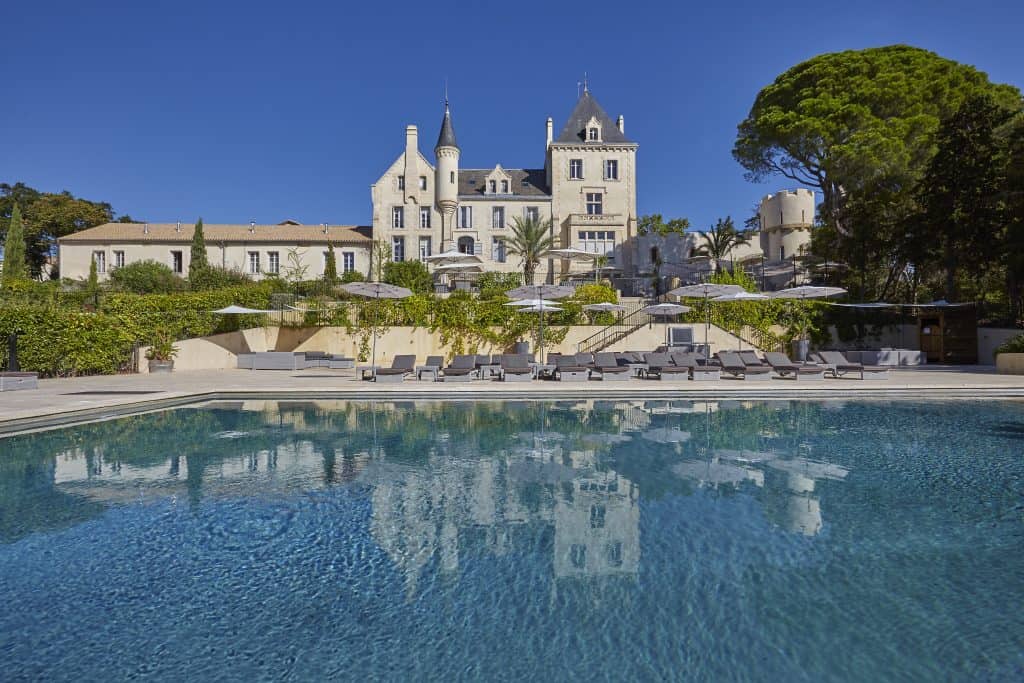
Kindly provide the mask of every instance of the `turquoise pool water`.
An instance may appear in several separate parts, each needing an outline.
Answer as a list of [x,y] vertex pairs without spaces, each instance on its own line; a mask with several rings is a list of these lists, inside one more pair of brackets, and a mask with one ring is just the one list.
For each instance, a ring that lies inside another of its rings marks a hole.
[[7,680],[335,680],[339,679],[875,681],[879,680],[1024,680],[1024,404],[1008,402],[608,402],[406,403],[260,401],[210,404],[0,440],[0,678]]

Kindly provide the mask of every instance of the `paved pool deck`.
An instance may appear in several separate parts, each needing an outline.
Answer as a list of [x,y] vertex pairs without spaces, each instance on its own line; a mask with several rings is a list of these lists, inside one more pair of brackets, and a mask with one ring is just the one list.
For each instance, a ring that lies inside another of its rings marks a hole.
[[805,381],[777,378],[766,381],[723,380],[702,382],[649,380],[569,382],[541,381],[510,383],[489,380],[455,383],[408,380],[399,384],[380,384],[360,380],[353,370],[250,371],[240,370],[176,372],[169,374],[102,376],[40,380],[39,389],[0,393],[0,434],[113,417],[124,414],[161,409],[205,400],[266,398],[301,400],[315,398],[382,400],[615,399],[684,399],[688,398],[775,399],[1013,399],[1024,400],[1024,375],[1000,375],[988,366],[943,367],[892,369],[887,380],[832,379]]

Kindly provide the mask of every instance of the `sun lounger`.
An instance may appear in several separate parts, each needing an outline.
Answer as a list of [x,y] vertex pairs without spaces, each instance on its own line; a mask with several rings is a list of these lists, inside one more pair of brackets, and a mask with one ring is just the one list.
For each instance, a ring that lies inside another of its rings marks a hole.
[[748,349],[749,350],[741,350],[737,352],[744,365],[748,367],[756,367],[771,368],[770,364],[765,362],[757,356],[756,352]]
[[527,382],[533,379],[534,371],[529,362],[529,357],[525,354],[506,354],[501,356],[499,377],[500,381],[514,382],[518,381],[523,382]]
[[754,380],[769,380],[772,376],[772,372],[770,367],[747,366],[743,361],[737,352],[725,351],[719,351],[716,355],[721,366],[721,370],[734,378],[753,381]]
[[480,376],[476,367],[476,355],[458,355],[453,358],[452,363],[443,370],[443,380],[446,382],[457,382],[470,381]]
[[438,381],[440,371],[444,364],[444,360],[443,356],[428,356],[425,365],[417,366],[415,370],[415,375],[417,380],[423,380],[425,375],[432,381]]
[[619,364],[615,353],[603,352],[594,355],[594,359],[593,370],[600,374],[601,381],[617,381],[630,379],[633,373],[628,366]]
[[584,366],[581,366],[576,363],[575,357],[570,356],[558,355],[555,360],[554,379],[558,381],[589,381],[590,369]]
[[595,365],[595,355],[591,353],[578,353],[574,355],[577,365],[578,365],[594,369]]
[[615,354],[618,363],[629,368],[633,376],[642,377],[646,372],[648,367],[643,359],[643,355],[636,352],[623,352]]
[[690,352],[672,352],[670,357],[675,365],[688,368],[690,379],[697,381],[704,381],[719,380],[721,377],[721,368],[717,366],[706,365],[702,356],[698,354]]
[[783,378],[791,378],[797,380],[823,380],[825,368],[815,364],[806,363],[802,364],[791,361],[786,354],[778,352],[766,352],[765,358],[777,375]]
[[826,371],[834,377],[838,378],[848,374],[859,374],[860,379],[888,379],[888,368],[877,366],[866,366],[860,363],[849,362],[840,351],[822,351],[817,354],[821,359]]
[[670,380],[688,380],[690,372],[688,367],[681,367],[673,363],[669,354],[665,353],[652,352],[644,355],[645,360],[648,366],[646,373],[647,379]]
[[9,391],[38,389],[38,374],[34,372],[26,372],[11,371],[7,372],[0,372],[0,391]]
[[374,372],[374,381],[381,383],[398,383],[404,381],[406,376],[414,373],[415,369],[416,359],[416,355],[396,355],[393,359],[391,368],[377,368]]

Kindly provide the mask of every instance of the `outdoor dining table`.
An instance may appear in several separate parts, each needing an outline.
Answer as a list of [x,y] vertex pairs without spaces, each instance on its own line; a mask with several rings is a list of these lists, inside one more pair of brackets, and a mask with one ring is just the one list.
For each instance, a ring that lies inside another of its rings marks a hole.
[[432,381],[439,382],[439,373],[440,369],[436,366],[421,365],[416,367],[415,372],[417,380],[422,380],[424,375],[428,375],[432,377]]

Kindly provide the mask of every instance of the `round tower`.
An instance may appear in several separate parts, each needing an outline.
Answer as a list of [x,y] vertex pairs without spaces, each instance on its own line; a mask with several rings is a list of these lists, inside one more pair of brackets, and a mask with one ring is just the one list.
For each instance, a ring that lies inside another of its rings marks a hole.
[[761,229],[761,247],[767,261],[772,262],[785,260],[800,252],[801,248],[809,247],[815,211],[815,196],[812,190],[802,188],[791,190],[783,190],[776,193],[767,195],[762,199],[759,210]]
[[444,116],[438,140],[434,150],[436,162],[435,167],[435,203],[441,215],[441,238],[442,250],[447,250],[454,247],[453,231],[454,219],[458,204],[458,167],[460,154],[451,120],[448,103],[446,100]]

